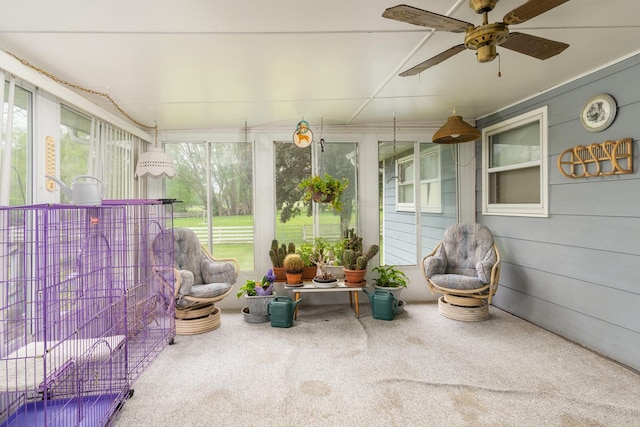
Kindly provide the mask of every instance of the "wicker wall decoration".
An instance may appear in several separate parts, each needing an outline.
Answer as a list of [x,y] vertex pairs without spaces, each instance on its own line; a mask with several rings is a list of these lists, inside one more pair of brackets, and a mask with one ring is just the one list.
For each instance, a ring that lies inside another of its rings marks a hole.
[[580,145],[563,151],[559,156],[557,162],[558,169],[562,175],[568,178],[585,178],[597,176],[606,176],[624,174],[629,174],[633,172],[633,141],[630,137],[614,141],[608,140],[602,143],[594,143],[587,146]]

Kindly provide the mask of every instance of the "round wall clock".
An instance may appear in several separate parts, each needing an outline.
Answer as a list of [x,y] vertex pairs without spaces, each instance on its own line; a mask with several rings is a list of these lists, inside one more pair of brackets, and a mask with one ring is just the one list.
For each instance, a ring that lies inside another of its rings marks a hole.
[[581,121],[586,130],[593,132],[599,132],[604,130],[610,126],[615,119],[617,108],[616,103],[613,97],[607,94],[600,94],[588,100],[582,109],[581,114]]

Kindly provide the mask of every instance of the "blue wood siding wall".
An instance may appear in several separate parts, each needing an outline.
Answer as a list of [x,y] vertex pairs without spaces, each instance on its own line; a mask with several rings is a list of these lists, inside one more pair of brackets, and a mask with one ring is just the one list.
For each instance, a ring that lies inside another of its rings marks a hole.
[[[494,234],[501,253],[503,266],[499,289],[493,301],[494,305],[640,371],[640,237],[640,174],[638,170],[638,141],[640,137],[640,55],[627,59],[478,121],[478,127],[482,128],[545,105],[549,106],[549,142],[548,149],[549,195],[549,218],[539,218],[481,215],[481,161],[478,160],[476,198],[477,221],[488,226]],[[626,175],[572,179],[562,176],[556,166],[558,157],[565,149],[629,137],[633,139],[634,173]],[[608,93],[616,99],[618,108],[616,119],[607,130],[597,133],[588,132],[582,126],[579,116],[582,107],[589,98],[600,93]]]

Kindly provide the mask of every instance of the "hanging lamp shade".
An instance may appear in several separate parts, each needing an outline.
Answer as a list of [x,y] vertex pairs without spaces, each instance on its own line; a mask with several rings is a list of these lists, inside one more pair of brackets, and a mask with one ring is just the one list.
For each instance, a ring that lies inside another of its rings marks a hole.
[[434,143],[445,144],[449,144],[467,142],[473,141],[477,139],[481,136],[481,132],[467,123],[463,121],[461,116],[453,115],[448,118],[446,123],[434,134],[432,140]]
[[175,175],[175,166],[173,161],[170,156],[163,151],[163,149],[156,147],[150,147],[147,151],[141,154],[137,162],[135,174],[140,177],[148,176],[155,177],[160,177],[165,176],[172,179]]

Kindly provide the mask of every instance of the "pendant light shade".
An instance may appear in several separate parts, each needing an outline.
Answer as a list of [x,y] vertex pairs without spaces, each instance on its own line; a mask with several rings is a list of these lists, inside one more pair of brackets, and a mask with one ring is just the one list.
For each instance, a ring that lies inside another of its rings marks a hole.
[[140,177],[148,176],[155,177],[160,177],[165,176],[172,179],[175,175],[175,166],[173,161],[169,155],[165,153],[162,149],[154,146],[149,148],[148,151],[141,154],[137,162],[135,174]]
[[461,116],[453,115],[447,119],[447,121],[433,136],[432,140],[434,143],[445,144],[450,144],[474,141],[481,136],[481,132],[467,123],[463,121]]

